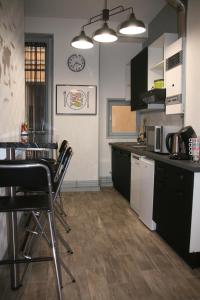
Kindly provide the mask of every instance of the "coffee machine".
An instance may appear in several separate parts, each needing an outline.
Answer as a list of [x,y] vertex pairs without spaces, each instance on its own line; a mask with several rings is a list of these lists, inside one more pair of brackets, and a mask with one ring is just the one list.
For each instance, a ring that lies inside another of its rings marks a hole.
[[190,126],[186,126],[179,131],[175,133],[169,133],[166,137],[166,147],[170,154],[170,158],[173,159],[180,159],[184,160],[189,159],[189,139],[195,137],[197,137],[195,132],[193,128]]

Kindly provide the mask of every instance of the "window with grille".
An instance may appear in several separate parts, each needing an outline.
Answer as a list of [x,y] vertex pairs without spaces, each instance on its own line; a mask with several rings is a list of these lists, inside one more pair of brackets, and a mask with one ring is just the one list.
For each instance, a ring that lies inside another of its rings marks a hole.
[[45,44],[37,43],[32,43],[29,42],[25,43],[25,81],[35,83],[33,82],[41,83],[45,83],[46,77],[46,66],[45,62],[46,54],[46,46]]
[[26,42],[25,45],[25,87],[26,109],[26,118],[28,123],[29,131],[38,132],[43,132],[47,126],[48,103],[47,96],[47,78],[46,69],[47,45],[44,43],[38,42]]

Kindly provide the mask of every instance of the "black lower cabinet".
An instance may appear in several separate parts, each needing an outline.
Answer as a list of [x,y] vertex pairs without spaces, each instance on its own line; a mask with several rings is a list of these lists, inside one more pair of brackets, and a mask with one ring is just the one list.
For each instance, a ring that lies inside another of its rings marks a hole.
[[130,201],[130,184],[131,164],[131,156],[129,151],[123,150],[113,147],[112,148],[112,179],[114,188],[119,192],[129,201]]
[[193,197],[193,191],[194,173],[189,171],[160,162],[156,162],[155,168],[154,191],[154,196],[153,219],[157,225],[157,231],[179,255],[192,267],[196,267],[200,266],[200,253],[194,253],[196,254],[189,253],[190,240]]

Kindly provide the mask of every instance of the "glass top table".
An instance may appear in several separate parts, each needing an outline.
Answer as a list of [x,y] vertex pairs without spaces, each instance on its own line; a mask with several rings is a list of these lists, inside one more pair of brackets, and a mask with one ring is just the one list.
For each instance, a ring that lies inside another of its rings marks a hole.
[[32,149],[36,150],[51,149],[57,149],[58,145],[54,138],[51,134],[41,133],[31,133],[27,135],[25,135],[13,136],[0,138],[0,148],[6,148],[23,149],[27,149],[31,150]]

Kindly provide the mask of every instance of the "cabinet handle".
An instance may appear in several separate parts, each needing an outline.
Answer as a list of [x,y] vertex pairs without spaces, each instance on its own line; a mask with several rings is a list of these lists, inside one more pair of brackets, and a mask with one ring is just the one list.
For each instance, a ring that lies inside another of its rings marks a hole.
[[172,87],[176,86],[174,85],[176,84],[172,84]]
[[184,175],[180,175],[180,180],[183,180],[184,179]]

